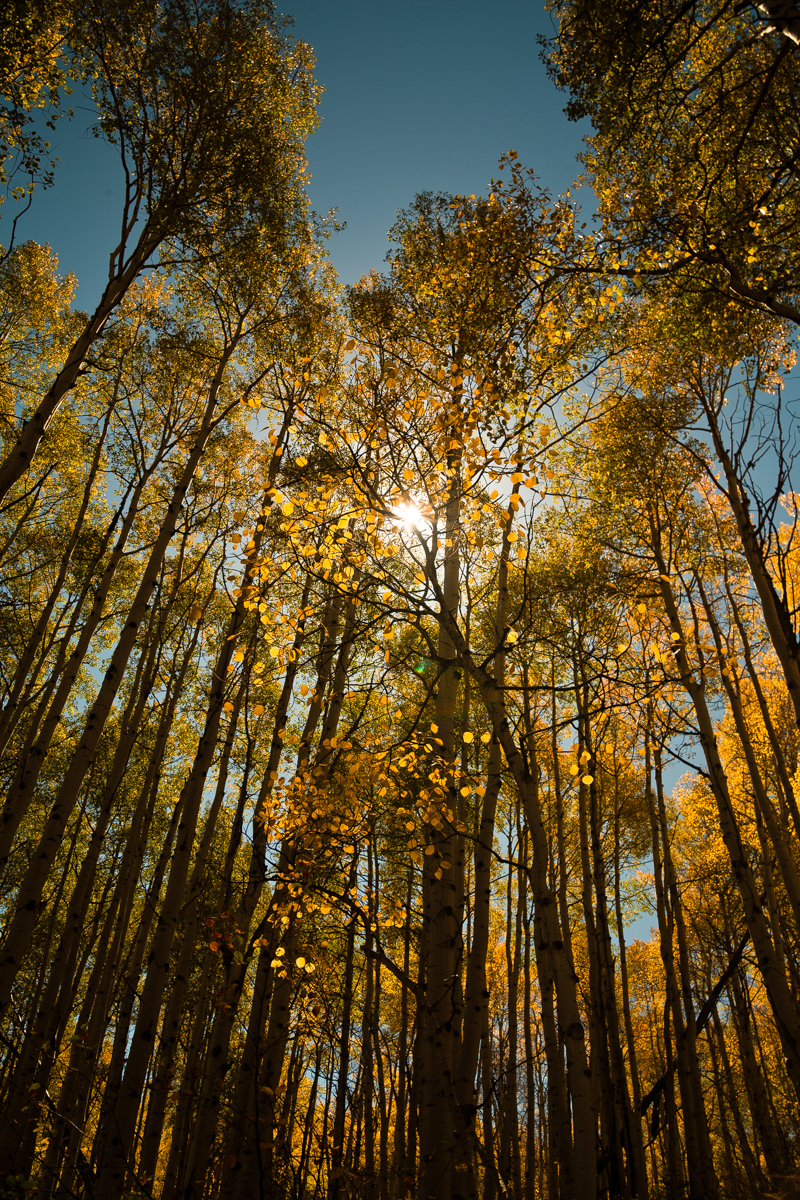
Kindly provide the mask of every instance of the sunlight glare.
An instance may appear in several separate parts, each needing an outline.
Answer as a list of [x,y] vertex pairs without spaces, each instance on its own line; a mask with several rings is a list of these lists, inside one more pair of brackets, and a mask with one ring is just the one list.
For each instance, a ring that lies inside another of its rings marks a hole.
[[401,526],[408,531],[418,528],[427,521],[420,508],[412,502],[404,502],[392,509],[395,516],[395,523]]

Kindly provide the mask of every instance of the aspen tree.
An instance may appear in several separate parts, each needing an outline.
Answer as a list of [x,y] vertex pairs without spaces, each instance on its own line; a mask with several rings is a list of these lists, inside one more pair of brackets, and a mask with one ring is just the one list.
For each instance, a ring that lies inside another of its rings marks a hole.
[[[26,1040],[25,1052],[20,1056],[15,1079],[16,1094],[21,1097],[29,1092],[32,1078],[41,1072],[42,1046],[48,1042],[59,1044],[67,1015],[72,1006],[70,992],[76,984],[75,969],[81,930],[87,918],[88,903],[102,843],[111,817],[112,805],[123,776],[135,739],[140,733],[142,715],[152,683],[152,673],[156,654],[159,649],[158,639],[153,637],[149,648],[145,647],[141,655],[139,669],[145,677],[145,687],[132,687],[127,710],[123,718],[123,728],[128,725],[128,731],[118,745],[97,824],[70,898],[65,925],[53,958],[34,1024]],[[127,849],[131,851],[139,836],[148,796],[143,791],[135,814]],[[184,661],[184,672],[191,655],[193,645]],[[40,1086],[46,1086],[46,1076],[40,1080]]]
[[[152,1044],[159,1016],[170,952],[177,923],[179,906],[187,879],[196,827],[206,777],[215,756],[217,738],[223,716],[227,669],[233,660],[234,646],[246,615],[244,601],[240,598],[231,616],[228,636],[223,642],[212,673],[210,690],[211,700],[191,770],[181,791],[182,821],[169,872],[167,890],[157,924],[154,943],[151,949],[146,983],[140,1001],[136,1027],[133,1036],[133,1051],[125,1074],[131,1073],[131,1080],[122,1082],[120,1095],[114,1110],[115,1134],[107,1150],[101,1178],[124,1178],[125,1166],[129,1156],[136,1114],[144,1081],[136,1057],[137,1042],[149,1048]],[[270,484],[274,483],[281,457],[275,453],[272,457]],[[283,433],[285,437],[290,418],[286,417]]]
[[[283,733],[296,679],[296,662],[306,637],[304,622],[300,619],[292,646],[293,657],[288,665],[273,721],[273,733],[263,779],[253,814],[254,833],[245,889],[236,909],[232,923],[245,943],[250,936],[250,925],[266,879],[266,810],[283,748]],[[200,1161],[193,1168],[202,1177],[205,1164],[202,1159],[204,1148],[211,1145],[221,1085],[230,1065],[229,1044],[252,951],[242,953],[242,963],[232,963],[227,971],[225,1003],[219,1007],[207,1040],[212,1050],[202,1080],[201,1110],[195,1118],[197,1124],[196,1151]],[[171,1019],[162,1028],[176,1030],[186,988],[181,988],[171,999]],[[161,1136],[163,1113],[152,1121],[150,1161],[152,1172],[155,1168],[155,1156]],[[311,588],[308,580],[300,604],[300,612],[304,611]],[[229,907],[229,901],[219,904],[220,912]]]
[[96,132],[118,147],[126,180],[120,242],[110,253],[108,283],[98,306],[74,342],[47,393],[34,405],[0,467],[0,497],[5,498],[13,486],[29,469],[50,422],[77,381],[87,356],[132,285],[167,238],[174,242],[178,257],[209,253],[216,231],[236,235],[236,225],[253,213],[281,236],[296,218],[302,203],[295,183],[303,136],[313,128],[315,95],[303,46],[290,47],[275,27],[271,9],[254,0],[244,8],[213,1],[192,9],[178,2],[121,6],[98,0],[80,7],[68,35],[77,67],[88,75],[98,107]]
[[87,720],[79,746],[53,806],[31,866],[18,894],[15,917],[7,931],[0,968],[0,1012],[8,1004],[11,987],[24,955],[39,908],[42,891],[55,855],[65,823],[72,811],[126,669],[140,626],[152,597],[163,558],[175,531],[177,519],[193,476],[213,429],[227,414],[224,408],[221,414],[217,412],[217,399],[228,354],[219,367],[197,430],[195,446],[184,465],[169,502],[164,522],[153,547],[139,587],[131,605],[124,627]]
[[689,297],[697,315],[707,317],[710,296],[718,319],[727,324],[733,309],[765,312],[797,324],[800,314],[795,283],[794,247],[798,208],[798,170],[795,155],[786,152],[787,138],[795,136],[798,76],[796,12],[774,3],[712,6],[664,0],[644,11],[634,0],[616,0],[598,12],[572,0],[558,0],[552,7],[560,28],[546,50],[552,77],[571,94],[567,110],[573,118],[589,117],[595,129],[587,164],[610,245],[632,275],[663,293]]

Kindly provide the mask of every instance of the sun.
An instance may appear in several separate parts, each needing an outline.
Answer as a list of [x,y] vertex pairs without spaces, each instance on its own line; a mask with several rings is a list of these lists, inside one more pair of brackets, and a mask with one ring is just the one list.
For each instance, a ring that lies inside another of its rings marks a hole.
[[392,510],[395,515],[395,523],[402,526],[405,530],[410,531],[419,528],[426,520],[420,507],[410,501],[406,501],[396,506]]

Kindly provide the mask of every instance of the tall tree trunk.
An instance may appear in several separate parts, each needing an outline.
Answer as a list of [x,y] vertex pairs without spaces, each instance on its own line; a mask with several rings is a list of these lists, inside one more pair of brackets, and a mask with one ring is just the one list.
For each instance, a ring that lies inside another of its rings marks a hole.
[[723,840],[729,855],[732,872],[741,896],[746,923],[758,960],[760,971],[781,1041],[787,1068],[796,1095],[800,1101],[800,1024],[795,1006],[763,912],[758,886],[747,858],[718,749],[713,722],[706,703],[704,683],[695,677],[686,650],[687,642],[661,548],[661,536],[655,514],[651,513],[651,542],[660,577],[659,586],[673,633],[677,634],[675,659],[681,682],[692,702],[698,725],[699,737],[708,771],[708,778],[717,808]]
[[[496,810],[502,779],[502,752],[498,739],[492,734],[489,749],[486,784],[481,806],[480,823],[475,841],[473,862],[474,890],[471,919],[471,939],[467,957],[464,993],[462,1037],[455,1088],[463,1126],[454,1156],[456,1164],[462,1168],[453,1177],[452,1190],[453,1200],[474,1200],[478,1193],[472,1146],[477,1112],[477,1079],[481,1040],[488,1013],[489,998],[486,965],[489,942],[492,887],[491,882]],[[505,653],[503,647],[506,626],[509,544],[507,521],[498,571],[497,601],[494,622],[494,674],[500,688],[505,684]]]
[[[353,974],[356,918],[354,913],[347,930],[342,999],[341,1033],[338,1042],[338,1062],[332,1142],[331,1170],[329,1174],[328,1200],[337,1200],[343,1193],[343,1180],[345,1124],[349,1086],[350,1060],[350,1033],[352,1021],[353,993]],[[356,878],[353,870],[350,879]]]
[[[680,902],[670,856],[669,835],[663,791],[659,748],[654,744],[656,793],[652,792],[650,730],[648,726],[646,753],[646,794],[650,811],[651,831],[662,961],[665,973],[667,1007],[675,1038],[675,1056],[682,1107],[689,1196],[700,1200],[717,1195],[718,1189],[711,1154],[706,1114],[699,1082],[699,1063],[697,1059],[695,1018],[691,992],[681,995],[683,976],[679,978],[675,968],[674,945],[676,910]],[[671,1152],[676,1150],[674,1130],[668,1130]],[[676,1178],[677,1166],[672,1165],[670,1178]],[[668,1095],[673,1089],[668,1082]]]
[[163,521],[99,690],[90,708],[77,749],[62,780],[29,867],[18,890],[13,914],[0,956],[0,1015],[7,1009],[14,980],[23,962],[42,903],[42,895],[69,820],[94,757],[102,733],[123,679],[132,652],[158,583],[163,560],[172,537],[189,488],[209,437],[220,418],[215,411],[225,363],[219,367],[206,404],[201,426],[197,433],[196,443],[178,478]]
[[0,506],[16,482],[28,471],[48,426],[60,407],[65,397],[75,385],[91,348],[102,333],[109,319],[163,239],[163,232],[159,232],[152,218],[145,223],[134,249],[124,264],[112,274],[96,309],[73,344],[62,367],[46,395],[41,400],[29,418],[24,421],[15,445],[0,465]]
[[[74,688],[94,636],[101,622],[109,592],[121,561],[132,528],[146,480],[142,478],[133,492],[115,545],[95,593],[90,611],[81,629],[76,645],[67,658],[67,651],[92,583],[94,571],[99,565],[103,554],[96,555],[64,636],[43,697],[32,719],[17,770],[5,799],[0,828],[0,867],[4,868],[17,830],[34,796],[37,783],[53,739]],[[115,525],[112,520],[108,530],[109,538]]]
[[418,1200],[451,1200],[451,1178],[457,1141],[454,1102],[455,1072],[458,1066],[454,1031],[461,1028],[461,982],[457,975],[457,950],[461,943],[461,930],[457,928],[457,916],[461,909],[461,897],[457,895],[456,862],[458,853],[457,814],[459,806],[456,780],[455,717],[459,678],[447,615],[456,620],[460,603],[460,559],[458,544],[462,497],[461,448],[448,449],[447,459],[452,478],[446,507],[443,579],[436,589],[443,618],[439,621],[437,654],[440,673],[434,705],[434,723],[440,748],[426,828],[425,883],[423,894],[423,931],[426,965],[424,994],[420,999],[426,1023],[423,1034],[419,1130],[420,1172],[418,1182]]
[[[16,665],[13,677],[7,690],[5,703],[0,714],[0,754],[4,751],[19,717],[20,702],[32,671],[33,676],[29,683],[35,683],[37,675],[45,660],[45,651],[40,655],[46,636],[49,623],[62,590],[81,535],[84,531],[84,523],[98,475],[103,450],[111,419],[117,400],[117,396],[107,412],[95,448],[80,504],[73,523],[72,533],[62,553],[58,572],[23,652]],[[4,859],[5,855],[0,847],[0,856]]]

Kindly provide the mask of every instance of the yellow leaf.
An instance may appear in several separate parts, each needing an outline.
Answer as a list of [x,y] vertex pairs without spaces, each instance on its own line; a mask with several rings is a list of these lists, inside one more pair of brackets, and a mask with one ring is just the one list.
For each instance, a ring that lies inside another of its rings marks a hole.
[[280,653],[279,647],[272,646],[269,651],[269,653],[272,658],[277,658]]
[[264,711],[264,706],[258,703],[254,708],[254,712],[256,716],[263,715]]
[[593,781],[593,776],[587,774],[582,777],[582,782],[587,785],[591,784]]
[[463,741],[468,744],[472,743],[474,739],[474,735],[471,731],[467,731],[463,733]]
[[480,739],[483,744],[488,744],[491,740],[491,734],[487,732],[482,734]]

